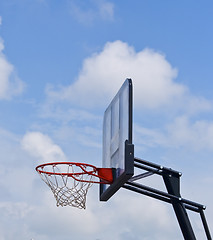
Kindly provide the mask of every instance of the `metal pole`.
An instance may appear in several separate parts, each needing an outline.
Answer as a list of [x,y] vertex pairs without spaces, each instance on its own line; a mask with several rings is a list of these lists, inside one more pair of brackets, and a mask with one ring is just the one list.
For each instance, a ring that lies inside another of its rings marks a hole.
[[[172,204],[180,227],[185,240],[196,240],[192,227],[185,208],[182,202],[172,199],[171,200]],[[182,197],[180,195],[180,181],[179,177],[175,177],[170,175],[164,175],[163,177],[168,193],[174,195],[178,197]]]
[[[141,159],[134,157],[134,166],[143,170],[147,171],[147,172],[134,176],[122,186],[125,188],[157,199],[168,203],[172,204],[180,227],[185,240],[196,240],[189,218],[187,214],[186,209],[188,209],[200,213],[201,218],[207,238],[208,240],[212,240],[210,233],[204,213],[205,206],[185,199],[181,198],[180,191],[180,181],[181,173],[170,168],[167,168],[157,164]],[[162,176],[167,189],[168,193],[167,193],[133,182],[147,176],[154,175],[152,174],[157,174]]]
[[200,209],[200,215],[202,220],[206,235],[208,240],[212,240],[209,229],[207,223],[204,213],[202,209]]
[[[159,196],[164,198],[159,200],[167,199],[169,201],[164,201],[171,203],[171,199],[175,200],[173,201],[178,201],[183,203],[186,209],[188,209],[198,213],[200,213],[200,209],[204,209],[206,208],[202,205],[188,200],[162,191],[137,183],[131,181],[127,181],[124,185],[123,187],[127,189],[135,191],[139,193],[138,189],[142,190],[144,192],[151,193],[152,197],[156,195],[155,199],[156,198]],[[126,186],[131,186],[131,188],[129,187]]]
[[[169,173],[176,176],[180,176],[182,175],[181,173],[170,168],[165,167],[161,165],[156,164],[143,159],[140,159],[136,157],[134,157],[134,162],[137,163],[151,167],[162,171],[162,169],[165,173]],[[139,165],[136,166],[139,167]]]

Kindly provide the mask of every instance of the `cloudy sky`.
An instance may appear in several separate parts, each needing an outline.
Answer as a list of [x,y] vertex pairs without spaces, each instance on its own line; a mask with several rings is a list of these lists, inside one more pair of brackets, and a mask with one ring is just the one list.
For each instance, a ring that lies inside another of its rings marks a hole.
[[[181,180],[181,192],[183,197],[207,206],[206,215],[210,229],[213,229],[213,193],[212,189],[213,179],[213,71],[212,67],[213,59],[213,4],[211,0],[199,1],[152,1],[77,0],[0,0],[0,129],[0,240],[7,240],[53,240],[83,239],[94,240],[134,240],[183,239],[171,205],[122,189],[107,202],[99,202],[99,186],[93,186],[88,194],[86,211],[68,207],[56,207],[56,202],[51,192],[35,171],[36,165],[51,161],[74,161],[91,163],[100,167],[102,160],[102,128],[103,114],[110,101],[126,78],[132,78],[134,90],[134,131],[133,136],[136,156],[174,169],[183,173]],[[188,212],[198,239],[205,239],[200,219],[196,213]],[[149,177],[145,183],[164,190],[161,179]]]

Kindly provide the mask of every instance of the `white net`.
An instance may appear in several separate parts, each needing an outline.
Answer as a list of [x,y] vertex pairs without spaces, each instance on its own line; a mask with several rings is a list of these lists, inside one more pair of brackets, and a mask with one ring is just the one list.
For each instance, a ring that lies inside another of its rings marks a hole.
[[80,209],[86,209],[86,197],[88,190],[92,185],[94,175],[90,175],[96,172],[96,169],[89,166],[81,165],[77,165],[70,163],[68,164],[63,163],[50,165],[45,166],[45,172],[42,167],[42,171],[38,171],[43,181],[49,186],[53,193],[56,200],[56,206],[71,206],[76,207]]

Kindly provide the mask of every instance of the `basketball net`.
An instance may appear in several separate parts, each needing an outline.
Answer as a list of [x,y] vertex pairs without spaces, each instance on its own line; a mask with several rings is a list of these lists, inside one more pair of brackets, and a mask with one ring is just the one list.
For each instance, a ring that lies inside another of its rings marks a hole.
[[[111,171],[110,174],[110,180],[108,177],[103,177],[103,172],[102,170],[106,171],[106,169],[99,169],[91,165],[87,164],[67,162],[50,163],[37,166],[36,169],[42,179],[50,188],[53,193],[56,200],[56,206],[71,206],[76,207],[80,209],[86,209],[86,197],[88,190],[92,185],[94,183],[110,183],[112,180]],[[101,179],[101,180],[95,180],[97,177]],[[109,175],[108,171],[107,175]]]

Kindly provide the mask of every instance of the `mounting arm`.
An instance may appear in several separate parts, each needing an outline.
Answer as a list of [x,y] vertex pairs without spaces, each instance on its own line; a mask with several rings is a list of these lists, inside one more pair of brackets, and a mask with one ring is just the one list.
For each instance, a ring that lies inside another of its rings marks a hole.
[[[196,240],[196,238],[191,225],[186,209],[199,213],[200,213],[201,218],[207,238],[208,240],[212,240],[210,233],[205,216],[203,210],[205,210],[205,206],[188,200],[181,197],[180,190],[180,178],[182,174],[179,172],[144,160],[138,158],[134,158],[134,167],[141,169],[146,171],[146,172],[133,177],[126,182],[123,186],[123,188],[145,195],[168,203],[172,204],[174,210],[180,227],[185,240]],[[157,174],[163,178],[168,193],[134,182],[148,176],[152,175]]]

